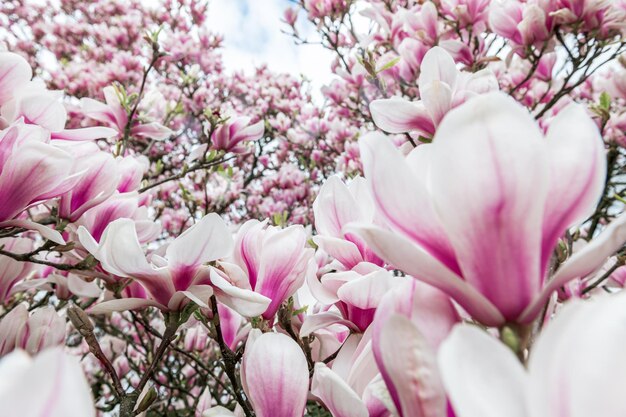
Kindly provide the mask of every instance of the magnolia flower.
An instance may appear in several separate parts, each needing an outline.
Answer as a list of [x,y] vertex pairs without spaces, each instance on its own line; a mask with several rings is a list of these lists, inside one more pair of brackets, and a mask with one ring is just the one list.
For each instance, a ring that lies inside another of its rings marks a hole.
[[299,345],[292,339],[285,335],[277,333],[262,333],[256,328],[250,334],[247,341],[242,363],[242,377],[244,389],[257,417],[289,417],[302,416],[306,405],[309,382],[309,373],[305,357]]
[[310,291],[315,298],[325,305],[335,305],[339,311],[340,315],[329,311],[307,316],[300,332],[300,336],[306,336],[320,328],[326,327],[335,323],[344,325],[356,332],[365,332],[372,322],[377,308],[382,298],[399,280],[389,272],[372,264],[363,263],[356,266],[353,270],[326,274],[319,281],[312,274],[307,281]]
[[282,303],[296,292],[303,284],[306,276],[315,266],[313,259],[313,250],[305,247],[307,236],[302,226],[292,226],[282,229],[267,224],[267,221],[250,220],[241,227],[236,239],[234,255],[234,261],[247,275],[250,288],[255,292],[268,298],[272,301],[262,315],[266,319],[271,319],[276,313]]
[[108,152],[103,152],[93,143],[86,143],[80,146],[73,146],[70,150],[76,161],[74,169],[79,177],[77,184],[69,191],[61,196],[59,203],[59,216],[73,222],[82,216],[85,211],[101,203],[113,194],[120,180],[120,175],[117,170],[117,165],[114,158]]
[[411,102],[403,98],[396,97],[371,101],[370,109],[374,123],[384,131],[391,133],[415,132],[429,138],[433,136],[437,127],[447,112],[463,103],[474,96],[498,89],[498,84],[497,80],[491,71],[487,69],[472,73],[460,72],[451,56],[442,47],[434,47],[428,51],[422,60],[418,82],[421,100],[416,102]]
[[346,229],[358,235],[380,256],[393,266],[446,292],[477,320],[487,325],[500,325],[507,321],[529,323],[536,318],[545,302],[554,290],[570,280],[594,272],[626,239],[626,215],[619,218],[591,243],[579,251],[548,280],[549,261],[557,242],[567,229],[580,223],[592,213],[603,190],[606,170],[603,142],[596,126],[582,107],[571,105],[560,112],[552,121],[546,137],[524,107],[502,93],[491,93],[474,99],[449,113],[439,128],[433,143],[416,148],[405,158],[382,134],[373,134],[361,139],[361,152],[365,172],[381,217],[391,230],[369,225],[355,225]]
[[21,219],[15,219],[19,214],[30,207],[42,202],[59,196],[71,190],[76,184],[78,177],[72,174],[74,165],[74,158],[67,152],[46,142],[42,129],[29,127],[21,123],[17,123],[0,132],[0,196],[4,196],[0,205],[0,226],[12,226],[38,230],[45,237],[61,244],[66,243],[58,232],[36,223]]
[[96,417],[90,386],[77,359],[65,353],[61,347],[46,350],[31,358],[23,351],[18,350],[0,360],[0,393],[1,415],[9,417]]
[[622,382],[626,373],[626,361],[623,351],[626,340],[626,297],[622,294],[615,296],[605,296],[589,301],[575,301],[565,306],[540,334],[531,350],[526,370],[511,350],[499,341],[475,326],[458,325],[441,347],[438,360],[444,383],[454,408],[456,417],[510,416],[515,417],[585,417],[589,416],[620,417],[626,415],[626,405],[622,397],[623,387]]
[[[81,244],[98,260],[105,271],[120,277],[128,277],[136,279],[145,289],[151,298],[126,298],[102,303],[90,311],[97,313],[154,306],[166,311],[182,309],[186,298],[206,308],[209,297],[214,293],[211,285],[223,285],[224,278],[216,268],[205,264],[231,255],[233,245],[232,237],[224,221],[216,214],[212,213],[204,217],[169,244],[163,257],[153,253],[148,261],[139,243],[134,222],[129,219],[118,219],[109,224],[104,231],[99,244],[82,225],[77,231]],[[249,297],[241,303],[247,306],[246,315],[257,315],[263,312],[269,303],[266,298],[245,289],[239,289],[238,295]],[[219,284],[214,283],[219,279]]]
[[160,224],[149,218],[147,207],[140,204],[139,195],[135,192],[130,193],[115,194],[99,204],[85,212],[77,222],[77,224],[84,227],[96,241],[100,240],[107,226],[115,220],[123,218],[133,219],[139,242],[146,243],[151,241],[157,238],[161,230]]
[[0,52],[0,113],[4,123],[9,124],[21,119],[27,124],[36,125],[46,130],[50,135],[52,139],[58,139],[76,141],[90,140],[109,137],[115,134],[114,130],[104,127],[92,127],[77,129],[65,129],[65,124],[67,120],[67,112],[61,100],[63,93],[59,91],[48,91],[42,82],[31,81],[32,70],[28,62],[18,55],[10,52]]
[[[81,98],[82,111],[84,115],[92,119],[109,125],[116,131],[118,135],[124,135],[126,127],[128,123],[128,114],[122,105],[114,87],[108,86],[103,89],[106,104],[90,98]],[[134,119],[130,131],[130,136],[137,136],[159,141],[169,138],[173,134],[172,130],[156,122],[140,122]]]
[[228,152],[241,153],[247,151],[242,142],[255,141],[263,137],[265,129],[264,123],[262,120],[254,124],[250,124],[251,120],[249,117],[237,117],[226,122],[218,127],[211,136],[211,148]]
[[46,348],[60,345],[64,343],[65,337],[66,322],[64,318],[60,317],[52,306],[48,306],[36,309],[30,316],[26,304],[20,304],[9,312],[0,322],[0,356],[8,353],[15,349],[25,349],[29,354],[34,354]]
[[312,240],[324,251],[335,258],[345,269],[351,269],[358,264],[364,261],[382,265],[382,261],[365,244],[362,239],[353,234],[345,233],[344,226],[352,222],[373,223],[375,210],[373,199],[367,187],[365,179],[361,177],[355,177],[347,186],[336,176],[332,176],[322,186],[313,204],[313,210],[315,218],[315,227],[318,234]]
[[[34,265],[30,263],[17,261],[7,256],[2,255],[0,258],[0,304],[3,304],[9,297],[16,283],[28,277],[31,272],[35,269]],[[0,245],[6,251],[19,254],[30,252],[33,248],[33,239],[17,237],[19,238],[6,238],[0,239]]]
[[490,9],[489,22],[491,27],[494,32],[510,40],[515,44],[522,46],[528,46],[538,44],[545,41],[550,38],[551,34],[550,26],[552,20],[544,9],[535,3],[523,3],[516,0],[506,0],[502,1],[494,1]]

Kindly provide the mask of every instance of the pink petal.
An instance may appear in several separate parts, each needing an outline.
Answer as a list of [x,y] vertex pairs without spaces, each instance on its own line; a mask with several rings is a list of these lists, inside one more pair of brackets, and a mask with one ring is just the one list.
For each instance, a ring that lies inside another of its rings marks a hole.
[[504,319],[500,312],[481,294],[461,278],[419,247],[400,235],[377,227],[364,225],[353,225],[351,228],[354,233],[362,237],[375,252],[393,266],[422,281],[439,289],[450,296],[457,302],[474,318],[487,325],[496,326],[503,323]]
[[510,97],[499,92],[479,96],[448,113],[435,136],[435,148],[431,168],[433,195],[439,216],[448,236],[454,236],[451,242],[465,280],[494,304],[508,320],[515,320],[540,290],[540,242],[548,175],[542,136],[537,124],[527,110]]
[[558,240],[568,228],[582,222],[594,211],[603,191],[606,174],[606,161],[604,144],[596,125],[580,105],[572,104],[560,111],[551,123],[547,136],[547,145],[550,157],[550,187],[546,203],[543,232],[544,236],[542,247],[542,272],[546,271],[547,265]]
[[573,255],[560,267],[556,273],[546,284],[542,291],[537,296],[520,317],[518,322],[527,323],[533,320],[539,314],[545,303],[552,293],[565,284],[575,278],[582,278],[597,270],[605,263],[607,259],[623,246],[626,241],[626,213],[623,213],[609,224],[604,231],[584,247]]
[[381,354],[377,358],[379,368],[384,368],[387,378],[386,383],[396,388],[396,406],[401,417],[446,417],[446,396],[438,374],[434,351],[432,347],[410,320],[401,315],[392,315],[386,322],[380,333],[380,338],[373,343],[378,343]]
[[435,129],[433,122],[430,116],[422,103],[418,103],[410,102],[403,98],[395,97],[388,99],[383,99],[375,100],[370,103],[370,111],[373,119],[376,126],[385,131],[391,133],[417,132],[429,137],[434,133]]
[[[360,141],[361,156],[366,177],[370,185],[373,198],[380,215],[392,229],[400,232],[419,244],[436,258],[456,272],[458,268],[453,251],[433,206],[425,176],[414,175],[410,161],[406,160],[388,139],[383,134],[372,133],[363,137]],[[419,146],[414,152],[416,154],[429,151],[429,145]]]
[[244,356],[243,368],[245,368],[246,392],[251,402],[257,417],[294,417],[303,415],[307,399],[309,383],[309,375],[306,359],[298,344],[289,337],[278,333],[265,333],[252,342],[249,339]]
[[312,381],[311,393],[321,399],[324,404],[330,411],[333,417],[369,417],[368,411],[363,402],[349,385],[323,363],[318,361],[315,366],[315,370]]

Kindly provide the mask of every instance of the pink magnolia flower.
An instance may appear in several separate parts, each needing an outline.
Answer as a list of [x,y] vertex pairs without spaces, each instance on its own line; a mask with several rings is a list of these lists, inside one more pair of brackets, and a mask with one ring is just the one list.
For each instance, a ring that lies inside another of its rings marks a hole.
[[121,194],[115,193],[111,197],[88,210],[78,220],[76,224],[85,228],[97,242],[100,240],[107,226],[115,220],[122,218],[133,219],[139,242],[146,243],[157,238],[161,230],[160,224],[149,218],[147,207],[140,204],[140,198],[136,192],[130,192]]
[[[117,131],[117,135],[124,135],[125,130],[128,122],[128,114],[122,105],[114,87],[108,86],[103,89],[106,104],[93,99],[87,98],[81,99],[82,111],[84,115],[90,118],[107,124]],[[130,135],[142,137],[159,141],[169,138],[173,134],[172,130],[154,121],[144,122],[134,120],[130,130]]]
[[29,354],[34,354],[46,348],[60,345],[64,343],[65,337],[66,322],[64,318],[60,317],[52,306],[48,306],[37,309],[30,315],[25,304],[20,304],[8,313],[0,322],[0,356],[9,352],[15,349],[25,349]]
[[44,226],[20,219],[15,219],[18,215],[28,208],[42,202],[59,196],[71,190],[76,184],[78,178],[72,174],[74,165],[74,158],[67,152],[46,142],[42,129],[29,127],[20,122],[0,132],[0,196],[4,196],[0,205],[0,226],[15,226],[38,230],[46,237],[58,243],[65,243],[60,234]]
[[67,112],[61,100],[63,92],[47,90],[43,82],[31,81],[32,73],[30,66],[23,58],[16,54],[8,52],[1,52],[0,57],[0,112],[2,119],[0,126],[22,120],[27,124],[37,125],[49,132],[52,139],[59,139],[75,141],[79,141],[110,137],[115,133],[112,129],[104,127],[92,127],[77,129],[65,129],[67,118]]
[[376,310],[383,296],[400,281],[388,271],[371,264],[363,263],[356,266],[353,270],[326,274],[319,281],[312,274],[307,281],[310,290],[314,297],[323,304],[336,306],[340,314],[329,311],[307,316],[300,332],[301,336],[306,336],[319,329],[336,323],[344,325],[356,332],[365,332],[373,321]]
[[375,124],[384,131],[391,133],[415,132],[429,138],[433,136],[437,127],[447,112],[463,103],[474,96],[498,89],[498,84],[497,80],[491,71],[487,69],[472,73],[460,72],[451,56],[442,47],[434,47],[427,52],[422,61],[418,83],[421,100],[416,102],[411,102],[403,98],[397,97],[375,100],[370,103],[370,111]]
[[502,1],[494,1],[490,9],[489,19],[489,23],[493,31],[520,46],[538,45],[547,40],[551,37],[551,32],[552,20],[549,16],[547,11],[535,2],[529,2],[525,3],[517,0],[506,0]]
[[[129,219],[118,219],[109,224],[104,231],[99,244],[82,225],[77,231],[81,244],[98,260],[105,271],[120,277],[128,277],[136,279],[145,289],[151,298],[128,298],[103,302],[90,311],[97,313],[154,306],[166,311],[182,309],[187,298],[203,307],[208,307],[207,303],[212,294],[216,279],[225,280],[215,268],[205,264],[231,255],[233,245],[233,239],[225,223],[218,215],[213,213],[204,217],[169,244],[166,249],[163,258],[154,252],[148,261],[139,242],[134,222]],[[248,307],[247,314],[258,315],[264,311],[270,301],[265,298],[246,289],[238,290],[249,297],[243,303]]]
[[[3,304],[8,298],[16,283],[28,277],[31,271],[35,270],[34,265],[30,263],[18,261],[4,255],[0,257],[0,304]],[[17,238],[8,238],[0,239],[0,244],[5,251],[9,251],[18,254],[27,253],[32,250],[34,241],[28,238],[19,237]]]
[[349,270],[361,262],[370,262],[382,266],[382,261],[365,244],[363,240],[353,234],[344,232],[344,226],[352,222],[373,223],[375,211],[373,199],[367,187],[365,179],[361,177],[354,178],[347,186],[336,176],[331,176],[322,186],[313,204],[317,235],[313,237],[313,241],[324,251],[336,259],[342,267]]
[[626,240],[626,216],[620,217],[589,245],[577,253],[548,281],[549,260],[558,240],[568,228],[581,222],[592,212],[603,190],[606,168],[603,143],[595,125],[583,108],[572,105],[563,110],[552,120],[546,138],[526,109],[504,94],[492,93],[479,97],[451,112],[440,126],[432,144],[418,147],[405,158],[382,134],[371,134],[361,140],[361,152],[365,170],[380,216],[391,230],[369,225],[356,225],[347,229],[362,237],[371,248],[391,265],[446,292],[476,319],[488,325],[499,325],[507,321],[529,323],[540,313],[541,307],[554,290],[570,280],[591,273]]
[[284,334],[274,333],[262,333],[257,328],[250,333],[247,341],[242,363],[242,379],[244,383],[244,388],[257,417],[291,417],[302,416],[306,405],[309,383],[309,373],[305,357],[299,345],[292,339]]
[[265,128],[263,120],[250,125],[251,119],[248,117],[237,117],[226,122],[218,127],[211,136],[211,148],[217,150],[222,150],[226,152],[243,153],[247,150],[243,142],[255,141],[261,139],[264,134]]
[[74,170],[79,177],[77,184],[69,191],[61,196],[59,203],[59,216],[73,222],[82,216],[85,211],[101,203],[113,194],[119,183],[120,177],[115,160],[109,153],[101,151],[95,143],[85,143],[78,146],[73,146],[69,149],[76,161]]
[[[511,350],[499,341],[475,326],[458,325],[441,347],[438,360],[444,383],[458,417],[509,416],[514,417],[578,417],[589,416],[620,417],[626,414],[626,405],[621,398],[622,386],[621,382],[626,372],[626,361],[623,354],[623,347],[626,342],[626,328],[622,325],[626,319],[626,298],[622,294],[615,296],[606,296],[588,301],[574,301],[565,306],[540,334],[531,351],[526,369]],[[602,400],[598,398],[598,387],[602,387]],[[593,358],[593,367],[589,362],[589,358]]]
[[262,315],[266,319],[272,319],[282,303],[295,293],[303,285],[307,273],[311,273],[315,265],[313,258],[313,249],[305,247],[307,238],[304,228],[298,225],[288,227],[284,229],[269,225],[264,221],[250,220],[243,225],[239,231],[236,239],[234,255],[234,261],[247,275],[250,287],[253,291],[268,298],[272,301]]
[[18,350],[0,360],[0,404],[2,404],[2,416],[11,417],[95,417],[96,414],[90,387],[79,362],[76,358],[65,353],[61,347],[46,350],[31,358],[23,351]]

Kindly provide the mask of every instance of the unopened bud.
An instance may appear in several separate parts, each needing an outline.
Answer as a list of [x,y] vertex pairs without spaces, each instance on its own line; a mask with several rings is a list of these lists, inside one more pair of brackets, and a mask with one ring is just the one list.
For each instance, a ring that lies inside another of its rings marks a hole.
[[82,336],[85,336],[93,332],[94,328],[87,314],[81,308],[76,306],[73,306],[68,309],[67,314],[69,318],[72,323]]

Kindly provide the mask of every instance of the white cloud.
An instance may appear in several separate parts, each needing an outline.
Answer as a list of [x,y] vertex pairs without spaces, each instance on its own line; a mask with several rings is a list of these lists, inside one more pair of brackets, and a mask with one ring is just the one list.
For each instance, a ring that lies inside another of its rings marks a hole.
[[[329,83],[332,78],[330,67],[333,54],[319,45],[295,45],[291,37],[281,32],[281,29],[286,29],[286,24],[281,21],[284,10],[290,5],[287,0],[213,0],[210,4],[208,23],[210,30],[224,35],[224,48],[222,52],[227,70],[249,70],[261,64],[267,64],[272,71],[285,72],[298,76],[302,74],[313,82],[314,91],[322,86]],[[308,22],[299,22],[301,27]],[[313,31],[309,24],[309,30]]]

